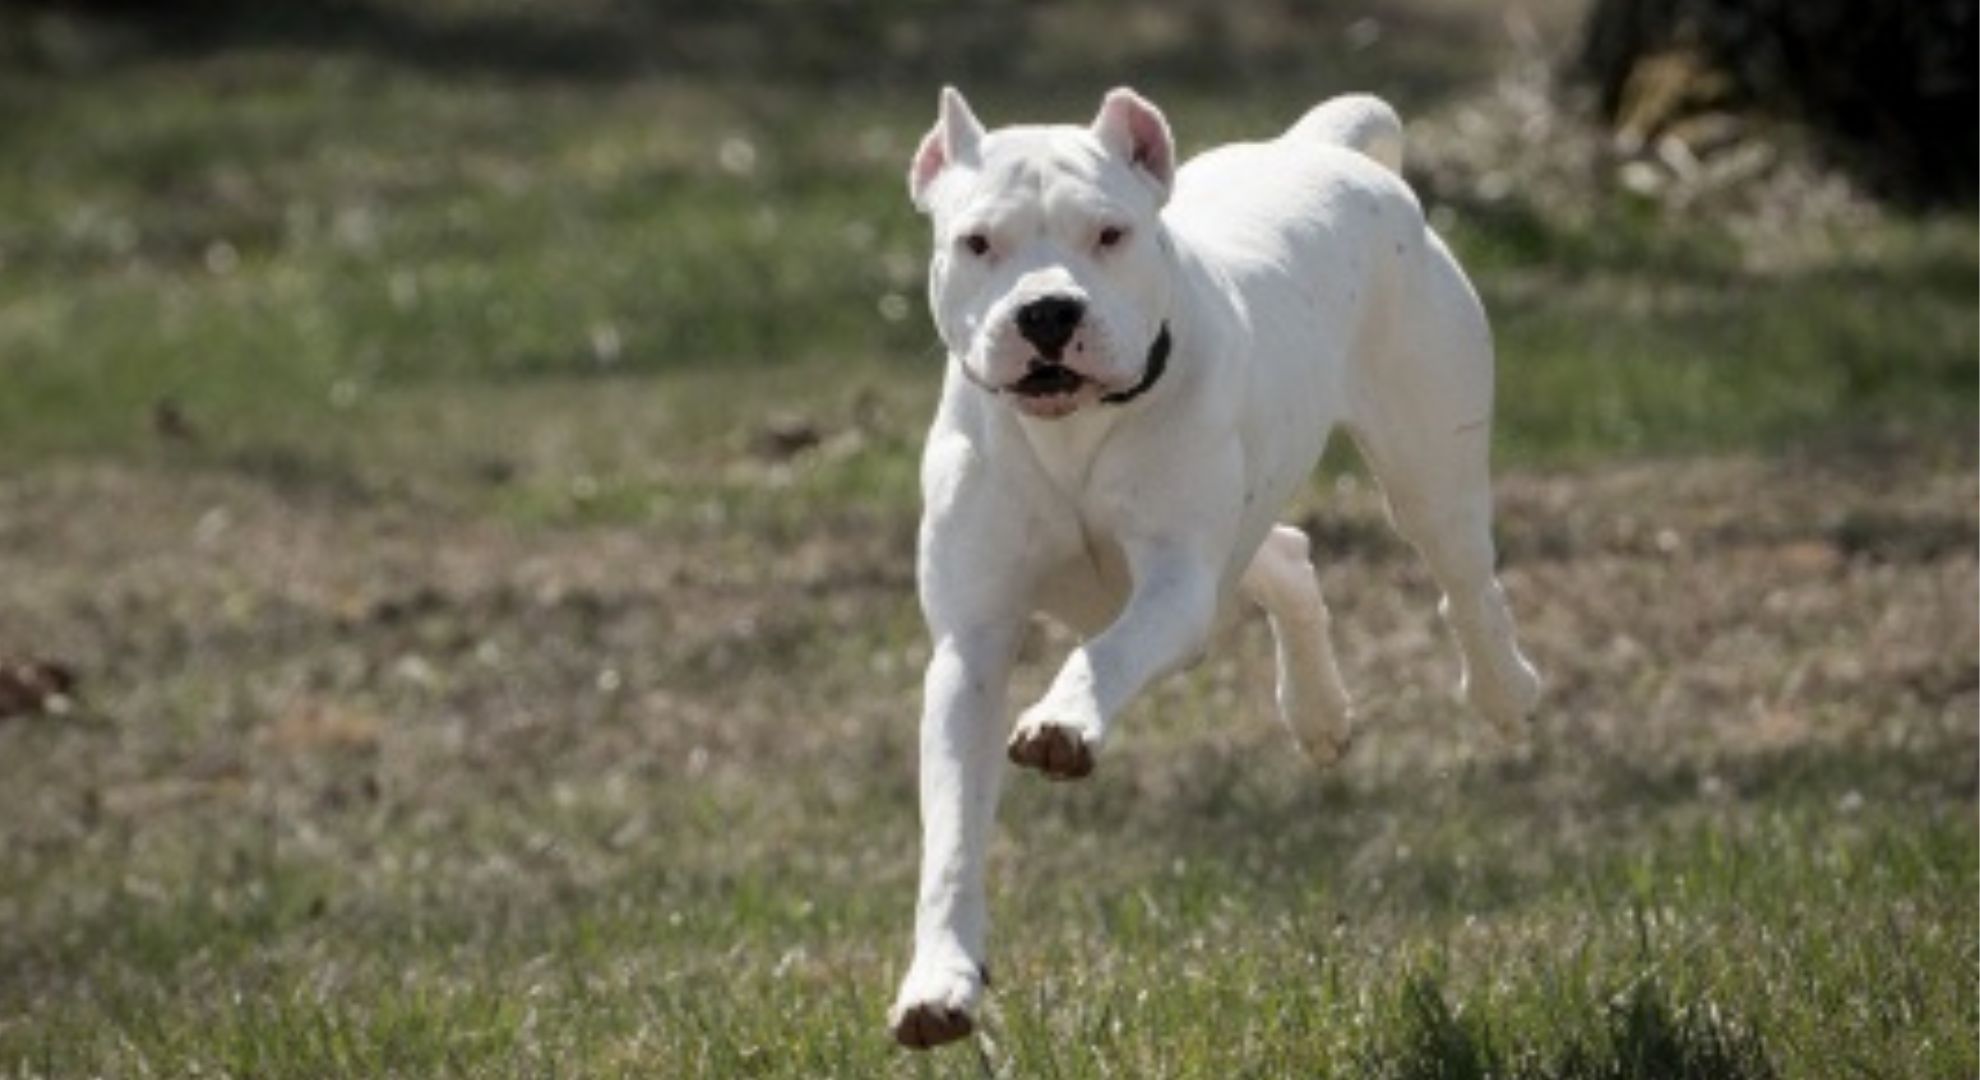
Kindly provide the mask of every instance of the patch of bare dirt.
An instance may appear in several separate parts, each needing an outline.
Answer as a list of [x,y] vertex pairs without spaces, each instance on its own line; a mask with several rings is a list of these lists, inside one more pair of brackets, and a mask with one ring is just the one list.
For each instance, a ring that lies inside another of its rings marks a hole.
[[[85,724],[23,717],[0,727],[0,818],[16,839],[76,836],[97,813],[158,815],[251,804],[303,819],[381,803],[435,813],[564,783],[764,788],[769,779],[797,774],[832,798],[856,799],[874,775],[906,786],[925,643],[913,605],[910,519],[834,524],[775,548],[746,531],[517,526],[436,515],[415,506],[294,502],[248,480],[96,466],[54,469],[0,481],[0,655],[61,657],[90,688]],[[1550,686],[1533,744],[1614,758],[1648,754],[1715,765],[1792,746],[1948,747],[1972,761],[1976,695],[1976,509],[1974,465],[1733,459],[1504,476],[1497,487],[1504,573],[1529,648]],[[1343,479],[1292,511],[1314,531],[1344,670],[1366,725],[1345,768],[1373,776],[1447,767],[1457,758],[1531,755],[1476,735],[1449,695],[1456,659],[1434,614],[1436,591],[1365,483]],[[1255,624],[1136,709],[1125,745],[1148,748],[1145,783],[1164,784],[1154,751],[1170,738],[1247,746],[1282,737],[1269,725],[1270,648]],[[1027,678],[1056,663],[1064,637],[1047,637]]]

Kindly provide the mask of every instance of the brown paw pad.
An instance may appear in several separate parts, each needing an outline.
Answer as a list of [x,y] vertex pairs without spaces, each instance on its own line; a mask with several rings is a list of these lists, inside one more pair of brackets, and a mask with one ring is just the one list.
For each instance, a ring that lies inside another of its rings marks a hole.
[[967,1013],[931,1004],[921,1004],[908,1009],[894,1026],[894,1038],[903,1046],[914,1049],[925,1050],[964,1038],[973,1031],[973,1023]]
[[1014,763],[1039,770],[1052,779],[1064,780],[1082,778],[1091,774],[1095,763],[1091,746],[1080,736],[1062,726],[1047,724],[1030,731],[1018,733],[1009,744],[1009,758]]

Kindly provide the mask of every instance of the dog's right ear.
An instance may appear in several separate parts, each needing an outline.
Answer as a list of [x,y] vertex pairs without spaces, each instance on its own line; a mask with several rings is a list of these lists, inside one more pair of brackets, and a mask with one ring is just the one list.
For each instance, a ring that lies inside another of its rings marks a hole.
[[910,194],[916,207],[925,213],[930,209],[928,198],[932,184],[944,169],[954,165],[976,165],[984,130],[960,92],[951,86],[943,89],[940,100],[938,121],[922,140],[912,162],[908,177]]

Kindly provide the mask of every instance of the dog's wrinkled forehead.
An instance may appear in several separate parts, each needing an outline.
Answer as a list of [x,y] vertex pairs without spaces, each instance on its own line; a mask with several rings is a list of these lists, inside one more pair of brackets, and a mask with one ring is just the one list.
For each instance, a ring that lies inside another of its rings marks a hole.
[[1152,200],[1130,179],[1126,167],[1110,157],[1089,132],[1077,127],[1022,127],[993,132],[984,141],[982,165],[968,184],[959,186],[945,216],[951,222],[992,223],[1040,213],[1049,218],[1145,212],[1153,209]]

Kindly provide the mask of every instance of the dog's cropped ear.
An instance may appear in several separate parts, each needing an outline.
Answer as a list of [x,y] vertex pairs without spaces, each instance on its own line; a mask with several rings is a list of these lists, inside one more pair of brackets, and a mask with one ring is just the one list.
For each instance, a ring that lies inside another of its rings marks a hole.
[[976,165],[984,130],[960,92],[953,87],[945,87],[941,94],[937,123],[923,138],[911,164],[908,177],[910,194],[917,208],[926,213],[930,208],[928,198],[931,185],[943,170],[953,165]]
[[1166,200],[1171,189],[1175,168],[1174,143],[1168,123],[1158,108],[1130,88],[1117,88],[1107,95],[1092,126],[1092,132],[1105,148],[1145,173],[1155,184],[1161,200]]

